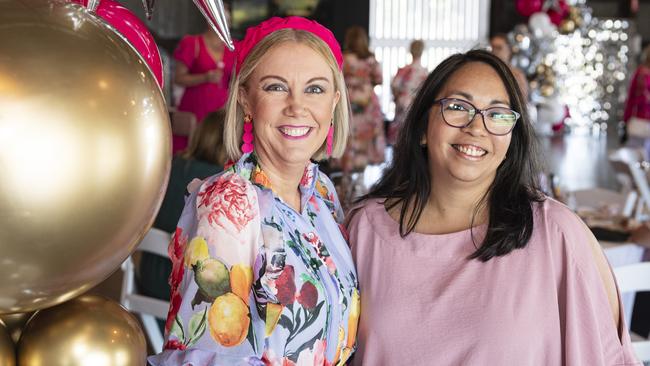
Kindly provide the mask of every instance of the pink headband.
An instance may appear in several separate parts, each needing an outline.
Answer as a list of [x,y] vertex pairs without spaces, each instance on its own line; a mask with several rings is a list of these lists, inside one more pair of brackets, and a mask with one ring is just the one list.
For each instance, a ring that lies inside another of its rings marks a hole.
[[340,46],[330,30],[315,21],[296,16],[290,16],[285,18],[273,17],[263,22],[256,26],[248,28],[244,39],[236,45],[237,58],[236,63],[236,70],[239,72],[244,61],[254,47],[263,39],[270,34],[281,29],[290,29],[303,30],[314,34],[327,44],[337,62],[339,69],[341,69],[343,60]]

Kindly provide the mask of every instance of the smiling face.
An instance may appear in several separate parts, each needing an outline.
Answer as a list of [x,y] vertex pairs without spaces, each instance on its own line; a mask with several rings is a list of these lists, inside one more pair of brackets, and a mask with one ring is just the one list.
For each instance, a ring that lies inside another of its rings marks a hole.
[[[502,136],[491,135],[485,128],[481,114],[477,113],[470,125],[463,128],[455,128],[446,124],[442,116],[440,103],[436,103],[430,109],[428,119],[428,128],[423,140],[427,146],[430,168],[433,183],[444,182],[454,184],[468,184],[486,191],[494,179],[498,167],[504,159],[510,143],[512,133]],[[436,98],[455,98],[468,101],[480,109],[495,107],[510,107],[510,100],[506,89],[497,72],[490,66],[481,62],[469,62],[453,73]]]
[[262,58],[243,88],[239,92],[239,100],[245,113],[251,116],[253,120],[256,154],[264,165],[270,165],[280,170],[290,165],[300,164],[305,165],[314,154],[324,143],[331,123],[335,107],[341,95],[336,90],[332,71],[323,57],[307,45],[294,42],[285,42],[270,49]]

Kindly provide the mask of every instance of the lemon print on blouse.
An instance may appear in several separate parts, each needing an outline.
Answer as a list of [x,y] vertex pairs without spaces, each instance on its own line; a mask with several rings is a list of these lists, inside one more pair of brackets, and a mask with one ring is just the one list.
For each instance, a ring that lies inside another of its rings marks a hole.
[[208,320],[210,332],[213,339],[221,345],[225,347],[232,347],[241,344],[246,338],[250,324],[249,309],[245,302],[238,296],[232,293],[227,293],[216,298],[210,308],[208,315]]

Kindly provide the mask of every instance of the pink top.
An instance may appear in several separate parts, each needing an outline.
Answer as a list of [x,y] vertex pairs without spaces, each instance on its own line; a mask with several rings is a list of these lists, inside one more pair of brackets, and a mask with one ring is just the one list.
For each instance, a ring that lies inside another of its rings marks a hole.
[[[188,69],[190,74],[203,74],[211,70],[221,70],[224,74],[218,83],[208,82],[185,88],[177,110],[192,112],[199,123],[211,112],[215,111],[224,106],[227,100],[229,83],[234,61],[234,54],[224,47],[223,60],[214,60],[206,46],[202,35],[190,35],[182,38],[173,55],[176,61],[184,64]],[[187,137],[174,136],[174,152],[184,149],[187,145]]]
[[[587,365],[642,365],[635,360],[627,331],[619,339],[606,292],[591,253],[589,241],[595,240],[577,216],[556,201],[549,199],[537,207],[533,236],[527,247],[486,262],[465,259],[475,250],[470,237],[470,230],[442,235],[411,234],[403,240],[398,233],[398,224],[388,214],[378,200],[371,200],[354,215],[350,224],[350,243],[357,267],[361,298],[361,314],[358,332],[358,349],[354,358],[354,365]],[[479,243],[486,226],[480,226],[473,231]]]

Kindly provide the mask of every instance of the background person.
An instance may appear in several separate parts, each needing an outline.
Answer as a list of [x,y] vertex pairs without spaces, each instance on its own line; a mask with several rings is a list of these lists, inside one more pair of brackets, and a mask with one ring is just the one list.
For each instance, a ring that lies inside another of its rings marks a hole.
[[415,40],[410,45],[410,52],[412,56],[412,62],[398,70],[391,83],[391,89],[395,103],[395,116],[389,128],[388,137],[388,143],[394,145],[404,120],[406,116],[407,110],[416,94],[417,90],[428,74],[428,70],[421,63],[421,58],[424,48],[424,42],[420,40]]
[[344,45],[344,57],[343,70],[345,81],[349,94],[352,111],[351,124],[351,132],[349,144],[342,159],[343,171],[362,170],[369,164],[377,164],[383,162],[386,144],[384,130],[384,122],[378,97],[374,91],[374,86],[381,84],[383,79],[380,65],[375,58],[368,45],[368,37],[365,30],[359,26],[353,26],[346,31]]
[[[173,54],[176,61],[175,66],[174,83],[185,88],[177,108],[180,111],[186,111],[194,114],[197,121],[201,121],[210,113],[222,108],[227,100],[229,83],[232,69],[234,54],[228,50],[223,42],[213,30],[206,25],[206,30],[200,35],[189,35],[182,38]],[[174,135],[173,140],[173,153],[183,150],[187,147],[188,141],[187,137]],[[226,5],[226,14],[229,19],[230,12]]]
[[506,33],[497,33],[489,39],[491,52],[492,52],[510,67],[511,71],[515,77],[525,100],[527,101],[529,96],[529,87],[527,78],[523,71],[517,67],[511,64],[512,54],[512,49],[508,41]]
[[625,105],[623,119],[627,127],[628,141],[630,145],[643,145],[645,150],[645,156],[646,160],[650,159],[650,46],[647,46],[643,51],[641,63],[635,71],[632,77]]

